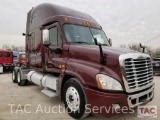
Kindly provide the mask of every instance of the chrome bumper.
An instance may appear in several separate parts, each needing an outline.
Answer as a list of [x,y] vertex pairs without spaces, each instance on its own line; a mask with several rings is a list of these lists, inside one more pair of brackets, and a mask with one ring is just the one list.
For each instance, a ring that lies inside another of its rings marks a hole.
[[154,95],[154,86],[155,88],[154,84],[151,88],[143,92],[137,94],[131,95],[129,95],[127,99],[128,99],[128,103],[129,107],[135,107],[139,105],[143,104],[148,101],[152,99]]

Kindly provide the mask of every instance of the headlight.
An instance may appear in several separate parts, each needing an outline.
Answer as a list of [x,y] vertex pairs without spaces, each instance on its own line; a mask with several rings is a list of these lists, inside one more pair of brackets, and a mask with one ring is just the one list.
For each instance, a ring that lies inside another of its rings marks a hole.
[[111,90],[117,90],[122,91],[123,90],[121,84],[115,79],[106,75],[102,74],[97,74],[96,77],[97,82],[98,86],[100,89]]

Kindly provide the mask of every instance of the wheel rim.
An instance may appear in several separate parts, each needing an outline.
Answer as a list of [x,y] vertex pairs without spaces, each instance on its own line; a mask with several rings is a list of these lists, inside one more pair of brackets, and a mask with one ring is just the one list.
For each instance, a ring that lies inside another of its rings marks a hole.
[[78,91],[73,87],[69,87],[67,90],[66,95],[66,101],[68,106],[71,110],[72,111],[77,111],[79,109],[80,103],[80,99]]
[[15,72],[13,70],[12,75],[12,79],[15,80]]
[[17,78],[19,84],[20,82],[20,73],[18,71],[17,75],[18,77]]

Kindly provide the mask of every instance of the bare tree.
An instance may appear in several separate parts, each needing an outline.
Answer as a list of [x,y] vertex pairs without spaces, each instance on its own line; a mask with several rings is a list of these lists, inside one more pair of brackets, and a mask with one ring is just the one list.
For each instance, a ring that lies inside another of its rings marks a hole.
[[160,58],[160,48],[156,48],[158,49],[155,49],[155,57],[156,57]]
[[23,46],[18,46],[5,44],[1,47],[4,49],[10,50],[14,51],[23,52],[25,51],[25,47]]
[[120,48],[126,48],[128,47],[124,44],[122,44],[121,43]]
[[7,44],[5,44],[1,47],[4,49],[10,49],[10,46]]
[[141,49],[139,44],[134,43],[132,44],[128,44],[128,47],[129,49],[141,52],[143,50]]
[[[149,54],[152,58],[160,57],[160,48],[154,49],[153,50],[150,46],[146,46],[145,53]],[[125,48],[137,51],[142,52],[142,48],[140,48],[140,45],[136,43],[132,43],[134,44],[127,44],[129,45],[121,44],[120,46],[121,48]]]

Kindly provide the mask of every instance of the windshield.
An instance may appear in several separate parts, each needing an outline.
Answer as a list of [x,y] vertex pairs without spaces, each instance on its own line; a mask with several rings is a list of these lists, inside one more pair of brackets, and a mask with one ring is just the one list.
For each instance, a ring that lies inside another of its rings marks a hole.
[[0,51],[0,57],[2,57],[2,53]]
[[4,55],[6,57],[10,57],[10,53],[9,52],[5,52]]
[[26,57],[26,55],[25,54],[21,54],[20,57],[21,59],[25,59]]
[[83,26],[69,24],[65,24],[63,27],[67,41],[69,42],[67,43],[80,43],[95,44],[94,39],[95,38],[100,38],[102,44],[103,43],[105,45],[110,46],[107,38],[105,34],[102,30],[91,28]]

